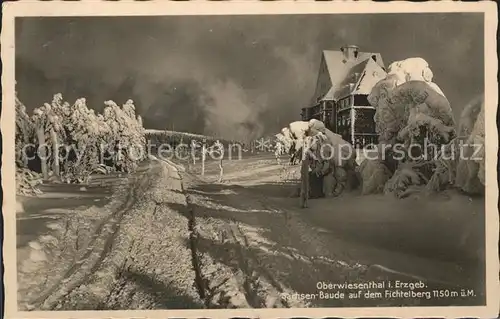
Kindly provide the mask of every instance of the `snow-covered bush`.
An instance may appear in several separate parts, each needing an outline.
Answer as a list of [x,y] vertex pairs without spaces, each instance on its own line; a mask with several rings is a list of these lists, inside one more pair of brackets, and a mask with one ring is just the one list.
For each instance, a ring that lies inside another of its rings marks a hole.
[[359,165],[358,170],[358,178],[361,184],[361,191],[363,195],[381,193],[384,191],[385,184],[388,182],[392,175],[391,171],[387,167],[380,159],[366,159]]
[[[293,122],[282,130],[281,134],[288,140],[292,140],[292,153],[300,160],[307,158],[311,174],[314,174],[323,180],[322,190],[324,195],[328,197],[339,195],[346,188],[350,188],[355,185],[356,175],[355,171],[356,167],[356,153],[353,148],[349,143],[342,139],[340,135],[334,133],[325,127],[323,122],[316,120],[312,120],[308,122],[304,121],[299,121]],[[313,182],[317,179],[307,179]],[[316,188],[311,185],[311,189]]]
[[464,191],[470,193],[480,193],[484,192],[485,180],[485,109],[484,98],[482,97],[473,100],[470,104],[466,106],[461,115],[460,120],[458,143],[462,143],[463,153],[463,158],[459,158],[457,165],[455,185]]
[[33,120],[26,111],[26,106],[18,99],[16,91],[15,106],[15,139],[16,161],[16,194],[27,195],[35,195],[41,192],[37,187],[41,182],[42,177],[38,174],[29,170],[28,167],[27,146],[35,143],[34,136],[35,138],[35,126]]
[[[374,120],[376,125],[376,129],[379,136],[379,143],[392,145],[398,142],[405,142],[409,143],[414,140],[426,137],[430,138],[432,142],[439,142],[443,139],[441,143],[447,143],[454,136],[454,121],[451,107],[448,101],[445,97],[434,90],[427,82],[421,81],[410,81],[396,86],[398,80],[396,75],[390,74],[387,78],[377,83],[368,97],[370,104],[377,107]],[[421,128],[426,128],[422,132]]]
[[55,95],[52,104],[45,103],[43,106],[37,108],[33,110],[32,120],[35,126],[35,133],[37,138],[39,158],[40,158],[43,177],[45,179],[49,179],[50,163],[53,163],[52,172],[57,176],[59,175],[60,171],[58,151],[58,147],[65,138],[65,131],[63,125],[63,121],[55,110],[60,107],[59,102],[60,102],[59,95]]
[[290,140],[292,139],[286,137],[283,133],[279,133],[275,135],[276,140],[281,144],[283,148],[282,153],[287,154],[288,154],[290,150],[293,145],[293,140]]
[[[88,108],[85,98],[80,98],[72,105],[64,101],[61,94],[55,94],[51,103],[45,103],[40,107],[34,109],[31,117],[26,111],[26,107],[16,98],[16,164],[18,168],[28,168],[28,163],[24,148],[31,143],[36,146],[31,155],[35,155],[35,161],[40,161],[42,178],[46,181],[50,177],[66,182],[85,182],[91,173],[106,173],[115,169],[120,169],[126,172],[133,172],[142,158],[138,156],[132,157],[126,155],[110,157],[106,168],[104,158],[107,154],[103,151],[112,150],[117,145],[123,145],[129,147],[141,148],[145,156],[145,133],[140,116],[136,116],[134,103],[129,99],[121,108],[111,101],[107,102],[103,114],[96,113],[94,109]],[[24,177],[17,180],[21,182],[31,175],[22,173]]]
[[101,162],[99,145],[107,138],[107,126],[102,117],[93,110],[88,108],[85,98],[80,98],[72,105],[64,109],[69,109],[69,115],[64,122],[67,133],[67,137],[65,145],[68,147],[63,172],[63,180],[67,182],[85,182],[89,175],[99,170],[102,164]]
[[[457,130],[450,103],[438,85],[432,82],[433,74],[426,61],[421,58],[411,58],[393,63],[389,66],[387,77],[376,84],[367,98],[369,103],[376,107],[375,122],[380,144],[391,151],[379,155],[384,155],[384,160],[360,166],[360,175],[365,177],[372,174],[363,170],[378,170],[378,176],[386,176],[388,168],[392,175],[384,186],[384,191],[403,198],[415,188],[423,188],[432,192],[442,190],[455,184],[465,190],[481,188],[480,180],[484,175],[484,160],[457,160],[462,143],[470,144],[474,143],[484,145],[484,114],[481,118],[477,100],[475,105],[467,107],[463,113]],[[396,145],[403,156],[396,158],[394,150]],[[389,169],[389,163],[395,163],[395,169]],[[471,152],[470,148],[464,153]]]
[[15,106],[15,137],[16,159],[16,167],[27,167],[28,163],[26,154],[27,150],[24,148],[35,141],[33,139],[35,126],[31,118],[26,111],[26,107],[17,97],[17,93],[16,91]]
[[395,172],[392,176],[387,182],[384,187],[384,193],[389,194],[394,194],[397,198],[402,198],[406,197],[412,193],[415,188],[422,185],[426,185],[429,181],[425,173],[424,174],[425,170],[421,170],[418,168],[424,167],[429,164],[433,164],[426,162],[418,162],[409,161],[400,163]]
[[433,73],[428,64],[424,59],[417,57],[415,58],[410,58],[400,61],[396,61],[389,65],[388,70],[388,75],[395,75],[397,79],[396,85],[400,85],[406,82],[411,81],[423,81],[429,84],[435,91],[444,96],[444,94],[441,90],[436,84],[432,82],[433,78]]
[[[337,166],[342,166],[346,163],[340,163],[343,161],[350,161],[356,154],[354,149],[351,144],[344,140],[342,138],[339,134],[334,133],[325,127],[324,123],[315,119],[308,121],[296,121],[291,123],[281,131],[281,135],[285,137],[285,141],[292,145],[293,150],[292,153],[302,153],[307,139],[308,148],[312,148],[319,151],[321,149],[325,150],[324,156],[333,159]],[[331,150],[337,152],[337,154],[330,154]]]
[[340,135],[335,134],[326,128],[323,122],[312,118],[310,121],[294,121],[282,129],[279,137],[287,147],[288,153],[292,156],[291,161],[293,163],[297,160],[299,160],[300,154],[303,150],[306,136],[312,136],[321,133],[327,135],[331,142],[335,144],[343,144],[344,142],[340,136]]
[[43,177],[39,174],[30,170],[27,168],[16,167],[16,194],[21,195],[31,196],[40,194],[41,192],[37,186],[41,184]]
[[296,153],[302,149],[306,133],[309,129],[309,122],[305,121],[294,121],[286,127],[281,130],[281,132],[287,140],[292,141],[292,147],[291,152]]
[[[357,185],[356,168],[357,170],[356,153],[351,144],[346,141],[339,135],[334,133],[328,129],[324,128],[319,132],[315,134],[313,129],[307,133],[313,135],[313,139],[307,138],[307,144],[315,154],[311,161],[312,170],[317,172],[317,175],[323,176],[323,188],[325,196],[339,196],[346,188],[350,190]],[[327,185],[332,183],[334,185]]]
[[105,101],[104,120],[108,125],[106,128],[107,133],[101,132],[108,139],[104,141],[107,150],[113,156],[115,165],[119,170],[126,172],[133,172],[137,167],[138,161],[146,156],[146,142],[145,131],[141,124],[142,120],[136,116],[134,104],[132,100],[128,100],[121,108],[113,101]]

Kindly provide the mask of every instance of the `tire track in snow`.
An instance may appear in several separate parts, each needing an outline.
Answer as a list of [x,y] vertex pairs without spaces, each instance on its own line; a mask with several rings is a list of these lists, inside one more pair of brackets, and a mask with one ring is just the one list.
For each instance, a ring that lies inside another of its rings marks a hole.
[[97,269],[111,249],[115,237],[121,220],[126,213],[131,209],[136,202],[139,195],[143,193],[151,183],[151,175],[158,173],[159,166],[150,166],[149,170],[140,177],[134,177],[134,181],[125,202],[119,206],[117,210],[104,219],[99,225],[95,231],[85,253],[76,260],[73,264],[58,281],[34,302],[35,308],[42,309],[53,309],[59,304],[75,289],[84,283],[88,276]]
[[[225,277],[225,281],[231,281],[235,286],[225,285],[223,293],[233,293],[237,290],[245,300],[246,307],[259,308],[275,308],[306,307],[306,303],[296,300],[289,302],[281,297],[284,295],[295,293],[288,288],[282,285],[260,260],[258,256],[251,253],[256,248],[251,238],[246,235],[245,226],[237,220],[233,218],[229,218],[225,222],[218,225],[216,227],[224,239],[222,243],[224,252],[226,256],[226,262],[222,261],[223,266],[229,267],[230,278]],[[245,194],[245,201],[253,202],[256,206],[261,206],[273,214],[280,214],[284,212],[266,205],[253,195]],[[196,208],[206,205],[205,201],[210,197],[202,196],[203,192],[197,191],[188,196],[193,196],[193,203]],[[210,220],[204,220],[211,215],[200,211],[203,221],[199,224],[211,224]],[[241,302],[239,306],[229,304],[229,307],[242,307]],[[297,259],[290,250],[290,257]],[[210,236],[205,238],[209,240],[215,240]],[[285,220],[288,214],[284,214]],[[226,203],[229,207],[231,203]]]

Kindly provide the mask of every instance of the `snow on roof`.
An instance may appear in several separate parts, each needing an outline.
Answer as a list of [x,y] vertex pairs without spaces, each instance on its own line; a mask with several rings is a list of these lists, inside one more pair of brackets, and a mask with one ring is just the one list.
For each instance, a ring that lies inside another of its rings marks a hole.
[[368,95],[377,82],[385,78],[387,74],[385,70],[377,63],[373,59],[369,59],[367,62],[358,82],[355,88],[350,94],[361,94]]
[[[322,63],[326,63],[326,67],[331,83],[331,88],[320,98],[323,99],[330,100],[345,96],[343,93],[349,91],[345,85],[349,86],[348,83],[358,84],[357,83],[359,79],[354,78],[355,74],[357,73],[361,74],[369,62],[371,60],[377,64],[383,71],[384,64],[380,53],[359,52],[358,57],[354,60],[345,60],[344,54],[340,51],[336,51],[324,50],[322,57]],[[321,76],[321,74],[319,74],[318,81]],[[323,66],[319,69],[322,70]]]
[[357,86],[362,74],[363,74],[367,64],[371,59],[371,58],[363,61],[357,64],[350,69],[345,75],[344,80],[340,82],[336,88],[332,87],[332,88],[325,97],[325,99],[333,99],[337,100],[347,96],[353,92]]
[[343,81],[338,86],[336,89],[332,87],[329,92],[325,95],[324,99],[333,99],[338,100],[352,94],[369,94],[374,85],[385,77],[387,73],[384,70],[374,59],[371,57],[353,66],[346,74]]

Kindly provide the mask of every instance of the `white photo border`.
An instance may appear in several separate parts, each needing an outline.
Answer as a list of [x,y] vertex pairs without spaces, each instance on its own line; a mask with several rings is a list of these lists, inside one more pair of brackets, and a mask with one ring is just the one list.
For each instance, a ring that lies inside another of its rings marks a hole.
[[436,1],[423,3],[403,2],[384,3],[365,1],[356,2],[266,1],[142,1],[138,2],[124,1],[115,2],[93,1],[49,1],[24,1],[3,3],[3,15],[1,41],[1,57],[3,62],[2,85],[3,106],[1,116],[1,129],[3,137],[2,168],[4,235],[3,251],[5,299],[5,318],[165,318],[169,317],[184,318],[215,318],[248,317],[256,318],[325,317],[350,318],[369,317],[429,318],[434,317],[461,318],[467,317],[494,318],[499,315],[499,265],[498,256],[499,228],[497,167],[498,137],[495,117],[486,115],[486,195],[486,223],[485,227],[486,245],[486,306],[474,307],[419,307],[335,308],[280,309],[190,310],[169,310],[83,311],[19,312],[17,302],[15,188],[14,134],[15,128],[14,94],[15,90],[15,40],[14,23],[15,17],[98,16],[149,16],[172,15],[235,15],[319,14],[418,13],[484,12],[485,60],[485,103],[489,114],[493,114],[498,104],[498,90],[497,73],[498,69],[496,32],[498,25],[496,3],[491,1],[470,2]]

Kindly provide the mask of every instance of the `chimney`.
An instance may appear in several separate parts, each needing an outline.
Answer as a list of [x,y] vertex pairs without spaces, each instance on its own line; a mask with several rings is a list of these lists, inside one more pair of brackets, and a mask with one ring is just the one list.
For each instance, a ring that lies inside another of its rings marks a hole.
[[344,57],[344,63],[347,62],[353,61],[357,59],[359,52],[359,47],[358,47],[354,45],[345,45],[341,47],[341,52],[343,53]]

